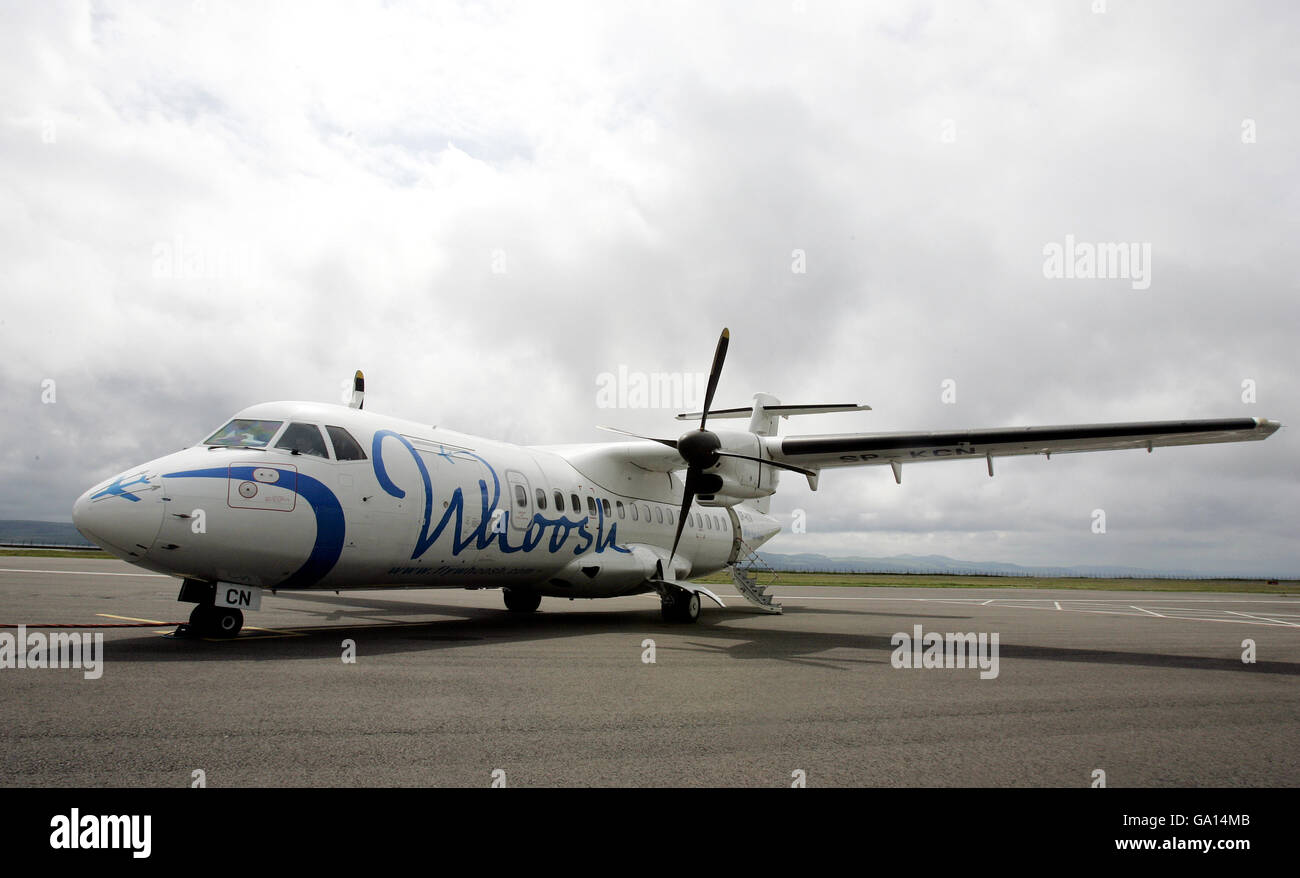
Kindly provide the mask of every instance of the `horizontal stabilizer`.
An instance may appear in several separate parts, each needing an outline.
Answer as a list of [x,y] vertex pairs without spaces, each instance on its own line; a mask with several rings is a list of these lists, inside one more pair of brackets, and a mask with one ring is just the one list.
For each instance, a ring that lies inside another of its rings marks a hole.
[[[778,415],[784,418],[797,415],[821,414],[871,410],[871,406],[852,404],[790,405],[763,405],[763,411],[768,414]],[[738,408],[709,410],[709,418],[749,418],[754,410],[752,406]],[[697,420],[702,416],[702,412],[689,412],[676,415],[676,420]]]

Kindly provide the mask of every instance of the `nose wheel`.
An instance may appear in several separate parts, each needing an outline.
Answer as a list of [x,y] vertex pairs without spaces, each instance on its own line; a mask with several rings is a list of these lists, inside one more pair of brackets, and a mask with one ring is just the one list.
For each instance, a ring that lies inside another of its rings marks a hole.
[[244,623],[243,612],[237,609],[201,604],[194,607],[189,619],[189,626],[192,632],[201,637],[232,638],[238,635]]

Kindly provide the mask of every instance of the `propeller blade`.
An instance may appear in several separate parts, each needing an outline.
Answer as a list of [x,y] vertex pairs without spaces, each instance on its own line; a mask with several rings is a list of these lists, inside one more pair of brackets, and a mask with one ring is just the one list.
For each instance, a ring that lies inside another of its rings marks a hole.
[[691,467],[687,472],[684,482],[683,502],[679,512],[675,536],[670,554],[669,569],[669,574],[672,575],[672,565],[687,518],[696,493],[699,471]]
[[674,439],[664,439],[642,436],[622,429],[604,425],[596,425],[597,429],[617,433],[631,437],[660,443],[674,449],[677,448],[678,441]]
[[716,454],[721,457],[729,457],[747,460],[799,473],[808,476],[817,476],[815,472],[796,466],[782,462],[731,452],[721,451],[717,451]]
[[704,430],[711,405],[729,345],[729,329],[723,328],[716,349],[708,381],[701,418],[700,429]]

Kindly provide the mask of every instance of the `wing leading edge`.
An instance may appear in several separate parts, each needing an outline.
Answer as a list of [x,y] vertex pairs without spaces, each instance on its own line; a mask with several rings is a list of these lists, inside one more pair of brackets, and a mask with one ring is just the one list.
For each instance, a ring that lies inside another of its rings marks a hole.
[[762,440],[773,459],[815,469],[871,465],[893,465],[897,477],[901,464],[941,460],[986,458],[991,472],[993,457],[1145,448],[1259,440],[1267,438],[1281,426],[1278,422],[1255,418],[1070,425],[932,432],[884,433],[773,437]]

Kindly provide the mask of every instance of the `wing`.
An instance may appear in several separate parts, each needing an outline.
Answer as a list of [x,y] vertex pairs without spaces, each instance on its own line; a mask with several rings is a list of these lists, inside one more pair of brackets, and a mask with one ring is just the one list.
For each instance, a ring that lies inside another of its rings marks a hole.
[[1255,418],[1171,421],[1029,427],[936,432],[853,434],[814,436],[769,437],[763,440],[772,459],[813,469],[890,464],[899,479],[902,463],[985,458],[992,472],[992,458],[1013,455],[1067,453],[1245,441],[1264,440],[1281,426],[1278,422]]

